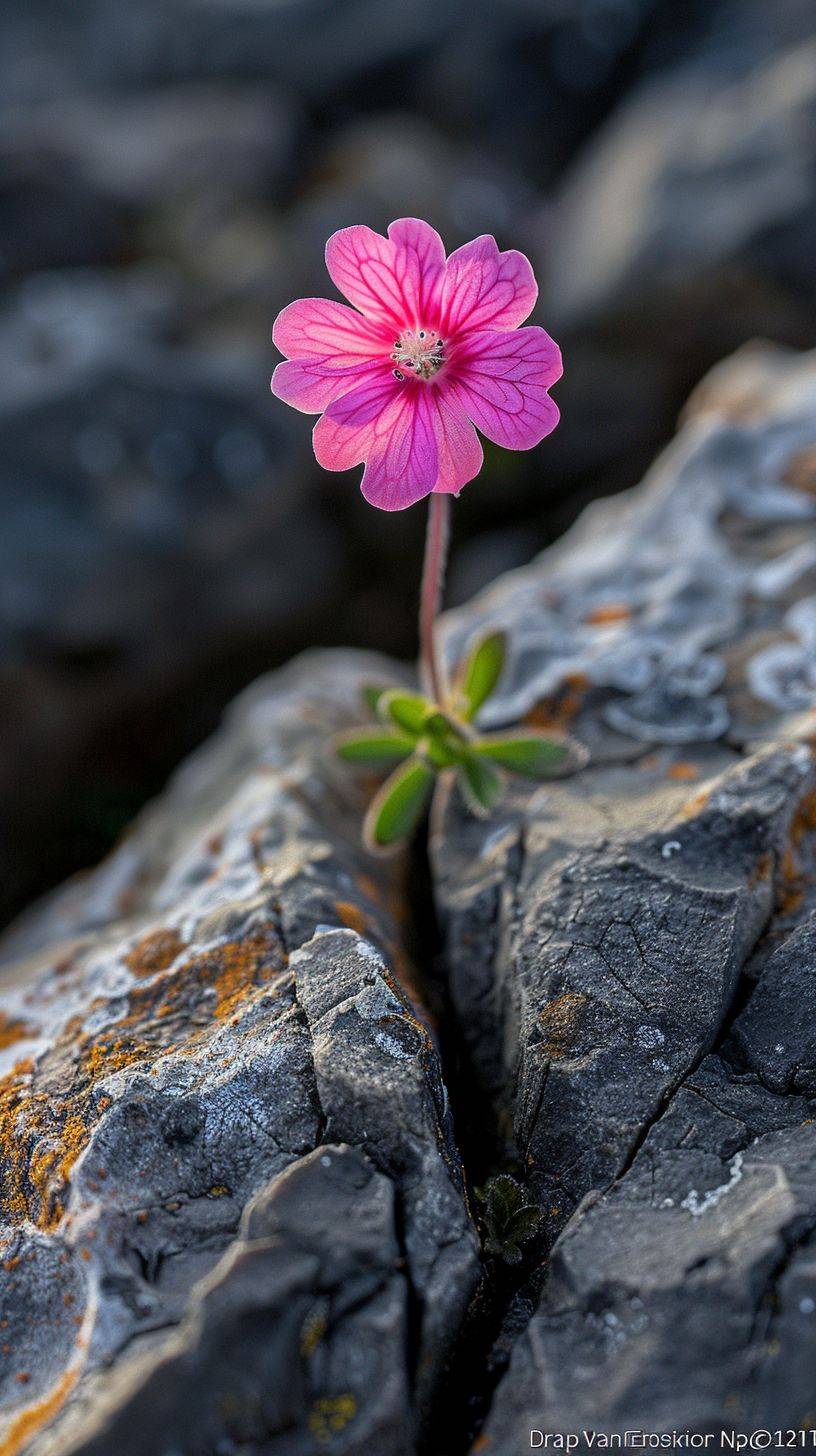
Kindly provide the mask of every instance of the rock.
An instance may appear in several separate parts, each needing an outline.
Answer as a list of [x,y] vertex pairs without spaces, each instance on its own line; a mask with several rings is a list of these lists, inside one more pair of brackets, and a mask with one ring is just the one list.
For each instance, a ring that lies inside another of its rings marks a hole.
[[559,402],[566,428],[554,435],[550,469],[581,483],[587,472],[602,471],[608,488],[629,483],[667,433],[686,394],[704,372],[747,339],[764,335],[795,346],[810,346],[816,324],[808,261],[816,243],[813,177],[816,170],[816,55],[812,11],[793,0],[791,23],[770,34],[766,7],[725,6],[710,39],[687,48],[682,65],[652,74],[626,95],[565,173],[541,216],[542,312],[567,361]]
[[[582,323],[601,333],[617,319],[634,340],[647,332],[680,355],[696,342],[717,351],[745,337],[746,327],[801,338],[808,330],[806,277],[803,268],[816,225],[808,180],[814,168],[814,40],[763,57],[747,74],[730,75],[721,67],[720,86],[711,86],[716,63],[711,56],[645,83],[606,124],[565,184],[555,204],[547,293],[553,326],[573,329]],[[669,323],[681,330],[678,335],[661,333]]]
[[816,860],[816,685],[812,673],[816,572],[812,479],[816,416],[816,358],[766,351],[741,355],[699,390],[680,435],[641,487],[614,502],[594,506],[560,545],[498,583],[447,620],[447,650],[452,663],[487,625],[508,631],[509,666],[487,719],[568,728],[590,751],[590,765],[575,778],[512,797],[487,823],[465,818],[454,796],[439,811],[431,850],[452,1016],[482,1118],[480,1175],[509,1162],[543,1212],[543,1234],[529,1256],[527,1293],[538,1309],[516,1344],[483,1436],[489,1450],[508,1456],[529,1442],[529,1432],[712,1430],[801,1425],[810,1409],[816,1326],[806,1323],[809,1237],[816,1224],[812,1121],[816,1048],[810,1017]]
[[[362,681],[396,679],[386,659],[314,653],[245,693],[219,735],[190,761],[105,864],[25,915],[3,941],[0,1110],[6,1364],[0,1389],[7,1453],[33,1439],[32,1456],[134,1456],[146,1445],[170,1451],[412,1453],[463,1450],[487,1413],[480,1446],[510,1456],[539,1431],[798,1428],[812,1398],[815,1043],[810,1021],[816,918],[816,686],[813,682],[816,357],[748,350],[699,386],[678,439],[638,490],[592,510],[560,545],[447,617],[443,638],[452,665],[487,625],[507,628],[508,668],[486,720],[568,728],[590,755],[580,774],[532,791],[521,783],[489,821],[467,819],[455,796],[441,792],[432,823],[431,872],[445,948],[439,975],[416,865],[367,858],[359,844],[363,793],[326,751],[331,732],[356,720]],[[516,1270],[490,1249],[481,1267],[466,1186],[510,1170],[543,1216]],[[431,1011],[440,985],[448,1006],[439,1039]]]
[[478,1257],[431,1024],[418,996],[404,940],[394,918],[400,867],[369,860],[359,846],[360,794],[326,750],[331,731],[358,718],[360,682],[392,676],[382,659],[314,654],[248,692],[216,739],[189,762],[104,866],[31,913],[4,942],[2,1043],[2,1169],[3,1315],[9,1348],[1,1392],[8,1452],[50,1419],[38,1450],[125,1451],[158,1440],[178,1448],[310,1451],[330,1436],[337,1450],[408,1452],[432,1407],[478,1276]]

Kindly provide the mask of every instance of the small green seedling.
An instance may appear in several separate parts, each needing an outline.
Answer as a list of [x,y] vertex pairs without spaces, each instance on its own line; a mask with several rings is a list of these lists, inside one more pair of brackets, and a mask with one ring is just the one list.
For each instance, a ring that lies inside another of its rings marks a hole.
[[484,1242],[485,1252],[501,1258],[507,1264],[516,1265],[522,1261],[522,1246],[536,1235],[543,1221],[543,1212],[538,1206],[528,1201],[522,1185],[508,1173],[490,1177],[483,1188],[475,1191],[482,1208],[482,1219],[485,1231]]
[[567,740],[549,737],[532,731],[516,730],[510,733],[478,733],[472,721],[497,686],[505,662],[506,644],[504,633],[496,632],[480,640],[468,655],[459,681],[453,689],[451,709],[444,708],[419,693],[370,685],[364,689],[364,700],[380,721],[372,728],[351,730],[335,739],[336,751],[345,762],[370,770],[393,769],[368,808],[363,833],[368,847],[379,852],[391,850],[413,833],[425,814],[438,774],[453,773],[471,813],[487,817],[501,801],[506,787],[506,771],[542,781],[557,775],[575,755],[575,746]]

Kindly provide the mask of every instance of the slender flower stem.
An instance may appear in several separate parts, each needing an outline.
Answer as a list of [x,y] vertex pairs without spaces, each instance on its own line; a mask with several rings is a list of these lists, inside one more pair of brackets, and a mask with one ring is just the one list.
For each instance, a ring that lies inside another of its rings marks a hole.
[[445,493],[432,493],[429,497],[429,508],[420,601],[419,627],[421,676],[426,690],[441,707],[447,703],[448,691],[444,664],[437,649],[435,627],[440,608],[447,560],[450,530],[450,496]]

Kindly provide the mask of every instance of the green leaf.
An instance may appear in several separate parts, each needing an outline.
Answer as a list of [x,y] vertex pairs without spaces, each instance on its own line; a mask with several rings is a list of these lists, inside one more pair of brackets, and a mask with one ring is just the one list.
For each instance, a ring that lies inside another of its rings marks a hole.
[[390,691],[389,687],[385,685],[379,685],[372,683],[368,683],[362,685],[361,692],[361,696],[364,704],[371,712],[376,713],[380,699],[386,692]]
[[461,759],[458,767],[459,779],[466,801],[473,812],[480,816],[488,815],[500,801],[504,792],[504,782],[500,772],[491,764],[469,751]]
[[461,690],[464,698],[464,716],[470,720],[475,716],[481,706],[492,694],[499,680],[504,664],[506,652],[506,638],[503,632],[495,632],[479,641],[470,653],[465,666]]
[[525,1243],[537,1233],[543,1221],[543,1213],[541,1209],[531,1205],[527,1205],[518,1209],[508,1221],[505,1231],[505,1237],[517,1244]]
[[335,737],[335,751],[346,762],[363,765],[388,765],[402,761],[414,751],[415,739],[386,728],[373,728],[369,730],[351,730]]
[[430,798],[435,778],[434,770],[422,760],[416,757],[401,766],[388,778],[371,803],[364,822],[364,838],[369,848],[381,851],[390,847],[411,834],[419,822]]
[[386,692],[380,697],[377,710],[380,717],[385,721],[391,720],[401,729],[417,737],[423,732],[427,718],[434,713],[434,705],[420,695],[397,689]]
[[474,752],[514,772],[534,778],[548,778],[564,766],[570,756],[571,749],[569,743],[531,733],[516,733],[511,736],[499,735],[488,735],[480,737],[473,745]]

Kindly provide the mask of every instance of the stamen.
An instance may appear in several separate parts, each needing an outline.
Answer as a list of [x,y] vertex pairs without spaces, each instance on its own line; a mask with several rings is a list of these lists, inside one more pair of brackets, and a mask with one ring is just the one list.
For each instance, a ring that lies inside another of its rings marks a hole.
[[[411,370],[416,377],[427,381],[435,375],[445,362],[445,341],[433,330],[422,328],[417,331],[405,330],[395,342],[391,358],[405,370]],[[395,370],[395,377],[399,377],[399,373]]]

